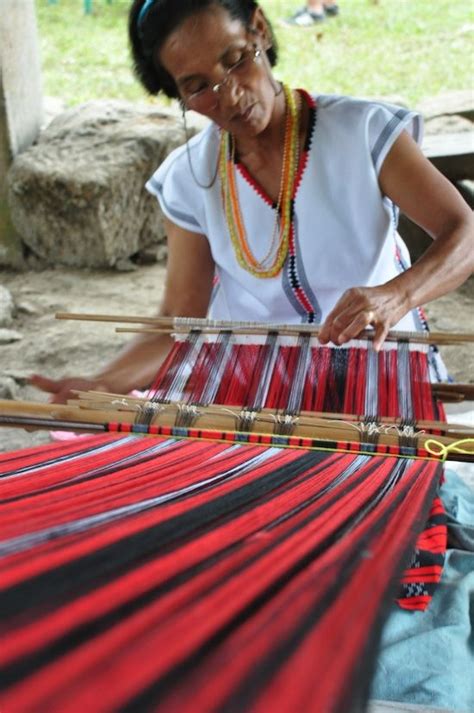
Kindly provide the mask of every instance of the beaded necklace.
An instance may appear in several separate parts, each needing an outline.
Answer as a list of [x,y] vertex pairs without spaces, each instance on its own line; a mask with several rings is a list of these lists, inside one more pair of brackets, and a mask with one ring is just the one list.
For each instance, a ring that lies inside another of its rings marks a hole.
[[282,169],[278,200],[275,209],[275,221],[269,248],[265,256],[260,260],[255,257],[249,245],[239,204],[235,174],[235,143],[228,132],[222,132],[220,148],[219,169],[223,206],[232,242],[239,265],[255,276],[261,278],[271,278],[279,274],[288,254],[292,214],[292,200],[298,168],[299,149],[298,145],[299,123],[298,109],[292,90],[284,84],[283,88],[286,104],[286,114]]

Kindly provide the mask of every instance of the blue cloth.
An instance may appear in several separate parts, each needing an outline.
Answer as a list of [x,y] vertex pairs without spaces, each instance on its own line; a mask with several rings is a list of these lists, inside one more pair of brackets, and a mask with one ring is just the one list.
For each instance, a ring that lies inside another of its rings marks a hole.
[[453,471],[447,469],[445,482],[441,488],[441,496],[448,514],[448,551],[441,581],[427,612],[411,612],[394,607],[382,632],[381,646],[370,696],[370,698],[444,708],[453,711],[474,713],[474,636],[473,632],[474,606],[474,491]]

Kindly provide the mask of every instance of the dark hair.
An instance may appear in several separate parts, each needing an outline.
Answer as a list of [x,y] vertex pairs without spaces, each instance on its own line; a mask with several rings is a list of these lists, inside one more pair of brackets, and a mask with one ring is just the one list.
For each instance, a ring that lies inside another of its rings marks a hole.
[[[232,18],[241,20],[243,25],[248,28],[254,12],[259,6],[255,0],[154,0],[134,0],[129,13],[129,36],[135,74],[141,83],[150,94],[155,95],[162,92],[171,98],[179,98],[179,92],[173,79],[157,59],[157,52],[171,33],[188,17],[215,4],[227,10]],[[275,66],[277,59],[277,45],[270,23],[268,23],[271,38],[271,46],[267,51],[267,56],[271,66]],[[147,1],[150,7],[143,9]]]

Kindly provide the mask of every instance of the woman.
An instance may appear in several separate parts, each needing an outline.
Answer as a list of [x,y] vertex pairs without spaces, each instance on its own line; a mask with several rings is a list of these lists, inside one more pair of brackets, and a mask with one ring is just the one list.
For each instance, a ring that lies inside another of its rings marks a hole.
[[[169,254],[166,288],[160,314],[204,317],[210,309],[214,317],[267,321],[322,322],[321,341],[342,344],[369,326],[375,330],[375,348],[379,348],[391,327],[418,329],[425,327],[418,306],[459,286],[473,268],[472,215],[453,187],[426,160],[415,143],[420,137],[419,116],[398,108],[331,96],[314,96],[282,86],[272,75],[278,52],[272,30],[261,8],[252,0],[134,0],[130,15],[130,35],[137,74],[151,94],[162,92],[181,101],[184,110],[192,108],[212,120],[210,127],[168,157],[147,185],[158,198],[166,218]],[[97,388],[121,393],[150,383],[169,346],[168,337],[143,335],[93,378],[52,380],[37,376],[33,383],[53,394],[54,401],[63,401],[74,388]],[[397,206],[435,239],[432,246],[413,267],[409,267],[407,251],[395,230]],[[406,681],[403,660],[413,674],[415,654],[411,643],[398,660],[383,655],[373,696],[400,699],[398,671]],[[444,605],[434,602],[428,614],[401,612],[393,616],[384,634],[384,645],[419,633],[420,626],[430,632]],[[428,693],[420,702],[462,709],[468,707],[469,692],[459,684],[450,689],[443,678],[450,664],[436,672],[440,695]],[[407,699],[416,702],[419,685],[432,674],[421,671]],[[220,284],[213,295],[213,281],[216,273]],[[462,653],[458,670],[467,658]]]
[[[375,331],[375,348],[379,348],[390,328],[421,329],[426,327],[419,306],[459,286],[473,272],[472,213],[451,184],[424,158],[414,139],[420,140],[420,117],[399,108],[331,96],[317,96],[283,87],[272,74],[278,51],[270,24],[255,0],[183,0],[136,0],[131,8],[129,29],[136,73],[149,92],[179,99],[184,109],[196,110],[213,121],[210,127],[171,155],[151,179],[147,187],[158,196],[163,210],[168,241],[168,271],[161,315],[205,317],[211,304],[212,317],[255,320],[323,323],[321,341],[342,344],[370,325]],[[54,401],[64,401],[74,388],[97,388],[123,393],[150,383],[171,343],[166,337],[140,337],[93,378],[52,380],[35,375],[32,383],[54,394]],[[410,269],[407,249],[395,231],[397,206],[435,239],[429,250]],[[216,273],[221,283],[213,300],[213,280]],[[437,377],[443,378],[439,361],[433,363]]]

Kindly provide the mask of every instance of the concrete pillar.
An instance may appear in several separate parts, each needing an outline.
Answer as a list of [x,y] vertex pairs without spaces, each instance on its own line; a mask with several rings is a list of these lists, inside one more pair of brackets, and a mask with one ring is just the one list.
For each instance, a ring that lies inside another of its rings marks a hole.
[[39,49],[34,0],[0,0],[0,266],[19,266],[22,261],[21,241],[12,224],[7,199],[6,173],[15,156],[33,143],[38,135],[42,120],[42,94]]

